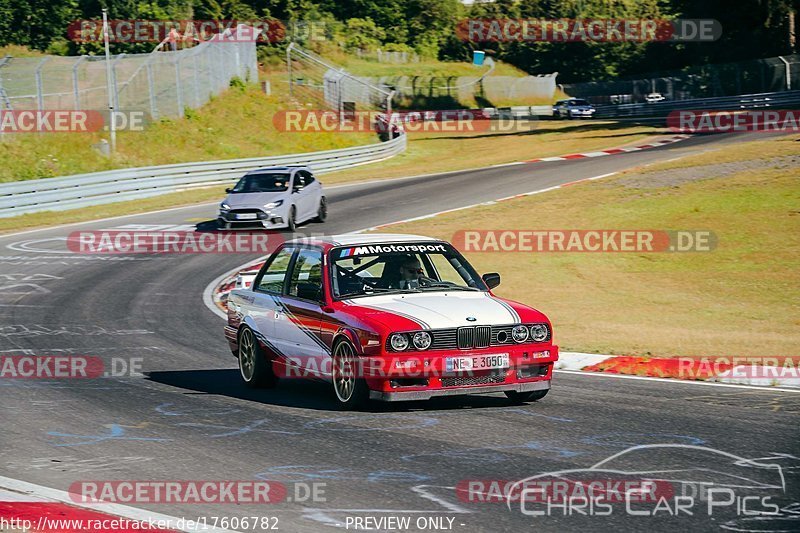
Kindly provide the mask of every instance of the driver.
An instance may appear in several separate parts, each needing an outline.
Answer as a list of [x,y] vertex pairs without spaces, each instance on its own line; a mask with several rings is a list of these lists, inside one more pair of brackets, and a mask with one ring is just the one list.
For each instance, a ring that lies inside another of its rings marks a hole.
[[400,275],[399,288],[403,289],[419,287],[419,278],[422,277],[423,273],[420,262],[415,256],[407,256],[402,262],[400,266]]

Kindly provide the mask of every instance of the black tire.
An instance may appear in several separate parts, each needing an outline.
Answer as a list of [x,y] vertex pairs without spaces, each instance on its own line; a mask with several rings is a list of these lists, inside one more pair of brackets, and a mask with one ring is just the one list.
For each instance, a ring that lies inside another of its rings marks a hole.
[[509,400],[516,404],[520,404],[528,402],[534,402],[540,400],[546,396],[549,391],[549,388],[544,390],[530,391],[526,392],[508,391],[503,391]]
[[275,387],[277,383],[277,379],[274,374],[270,363],[264,355],[254,334],[250,328],[244,327],[239,334],[238,351],[237,357],[239,362],[240,375],[247,386],[251,388],[271,388]]
[[369,399],[369,390],[365,381],[357,375],[357,357],[355,349],[349,341],[343,340],[336,343],[332,351],[332,383],[335,397],[341,410],[357,410],[365,406]]
[[287,230],[291,232],[295,232],[297,227],[296,220],[296,206],[292,205],[289,212],[287,222]]
[[323,195],[320,200],[317,215],[314,221],[318,223],[324,223],[327,218],[327,204],[326,199]]

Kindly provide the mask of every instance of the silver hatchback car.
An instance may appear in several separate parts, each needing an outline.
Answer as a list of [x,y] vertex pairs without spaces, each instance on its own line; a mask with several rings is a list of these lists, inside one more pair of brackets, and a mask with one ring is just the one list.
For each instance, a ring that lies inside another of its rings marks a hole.
[[266,229],[287,229],[293,232],[298,224],[311,220],[323,223],[327,216],[327,206],[322,185],[309,168],[304,166],[276,166],[250,171],[241,178],[233,188],[225,189],[228,194],[219,207],[218,222],[220,227],[225,229],[258,227]]

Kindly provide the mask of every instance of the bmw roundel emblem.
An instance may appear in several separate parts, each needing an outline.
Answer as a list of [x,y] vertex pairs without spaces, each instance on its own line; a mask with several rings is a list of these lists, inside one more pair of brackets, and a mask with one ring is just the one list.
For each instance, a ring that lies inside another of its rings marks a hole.
[[466,320],[470,322],[474,322],[478,319],[475,318],[477,317],[470,316],[466,317]]

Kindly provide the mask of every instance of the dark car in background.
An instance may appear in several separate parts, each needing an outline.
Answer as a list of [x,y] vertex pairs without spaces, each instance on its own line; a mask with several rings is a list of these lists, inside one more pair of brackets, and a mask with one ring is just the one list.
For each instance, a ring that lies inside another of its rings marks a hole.
[[584,99],[570,98],[571,99],[561,100],[555,103],[553,107],[553,117],[561,119],[586,118],[592,118],[596,111],[595,107],[590,103]]

